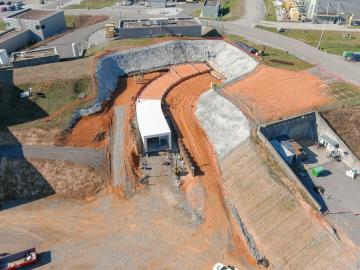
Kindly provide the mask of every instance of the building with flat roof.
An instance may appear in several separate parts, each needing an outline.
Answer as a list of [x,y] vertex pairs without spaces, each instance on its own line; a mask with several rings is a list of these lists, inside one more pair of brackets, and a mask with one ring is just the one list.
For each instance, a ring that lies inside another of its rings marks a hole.
[[120,20],[119,25],[119,38],[140,38],[144,37],[165,36],[201,36],[201,31],[202,27],[200,22],[197,18],[189,17],[177,17],[173,18],[161,18],[139,19],[130,19]]
[[12,53],[11,57],[11,61],[14,67],[21,67],[32,66],[36,65],[52,63],[60,61],[59,60],[59,56],[57,51],[55,47],[51,47],[47,48],[43,48],[32,50]]
[[12,15],[4,19],[10,26],[17,29],[30,30],[32,33],[32,37],[34,41],[40,41],[55,35],[66,31],[65,17],[63,11],[51,10],[45,10],[27,9],[22,12]]
[[220,0],[206,0],[203,7],[201,12],[200,17],[209,18],[216,18],[219,16],[220,4]]
[[144,149],[144,153],[152,152],[162,150],[169,150],[172,148],[171,131],[162,111],[161,104],[161,100],[145,99],[138,99],[136,103],[136,115],[138,126],[140,132],[143,145]]
[[19,49],[24,47],[32,41],[32,34],[30,30],[16,30],[13,28],[0,34],[0,49],[4,49],[8,52],[6,53],[11,53]]
[[307,18],[314,21],[323,22],[335,23],[339,21],[348,21],[350,18],[355,21],[360,21],[360,0],[306,0],[304,5]]

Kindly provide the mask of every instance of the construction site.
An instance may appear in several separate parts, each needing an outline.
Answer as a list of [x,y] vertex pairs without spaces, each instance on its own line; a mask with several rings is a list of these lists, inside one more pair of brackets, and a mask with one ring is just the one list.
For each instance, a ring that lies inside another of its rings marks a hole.
[[[238,269],[359,269],[360,225],[359,197],[360,185],[356,176],[360,172],[359,149],[355,139],[351,140],[354,130],[339,131],[344,121],[335,121],[336,108],[320,114],[317,110],[336,104],[339,100],[330,92],[326,81],[308,70],[294,71],[266,65],[260,56],[245,51],[228,38],[172,38],[154,38],[148,46],[129,45],[104,50],[87,59],[47,64],[47,71],[57,66],[60,78],[89,80],[89,85],[78,81],[66,84],[76,88],[74,98],[48,112],[44,103],[30,116],[21,111],[16,124],[3,116],[5,128],[0,132],[0,250],[10,254],[33,247],[38,250],[42,269],[212,269],[215,264],[233,265]],[[29,85],[18,72],[6,74],[14,85]],[[348,119],[350,108],[343,108],[341,120]],[[36,100],[30,96],[25,105],[30,108]],[[34,69],[22,67],[36,78]],[[58,126],[69,113],[65,126]],[[70,64],[74,66],[73,72],[69,71]],[[358,126],[354,115],[353,126]]]

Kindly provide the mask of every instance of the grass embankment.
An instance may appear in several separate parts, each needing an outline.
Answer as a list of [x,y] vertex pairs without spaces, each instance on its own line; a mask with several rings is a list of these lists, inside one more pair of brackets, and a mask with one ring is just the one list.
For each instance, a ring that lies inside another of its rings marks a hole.
[[70,15],[66,15],[65,18],[66,25],[67,29],[73,30],[92,25],[102,22],[106,21],[110,18],[108,16],[102,15],[98,15],[94,16],[90,15],[76,15],[78,16]]
[[[360,51],[360,33],[351,33],[351,38],[345,36],[350,33],[346,32],[330,31],[324,31],[323,37],[321,43],[320,49],[332,54],[342,55],[343,51]],[[321,30],[307,30],[289,29],[285,30],[287,31],[279,33],[279,34],[301,41],[305,43],[317,48],[321,34]],[[266,27],[260,26],[260,28],[269,31],[273,32],[277,32],[277,28]]]
[[5,31],[7,29],[7,25],[4,21],[0,20],[0,31]]
[[330,84],[326,89],[329,95],[335,99],[335,102],[327,106],[325,106],[319,111],[326,111],[334,109],[345,106],[346,107],[352,106],[360,104],[360,87],[356,85],[346,82],[338,81],[340,82],[335,82]]
[[[162,38],[141,38],[137,39],[133,39],[115,40],[105,44],[90,48],[86,50],[85,56],[89,56],[92,55],[97,52],[101,52],[107,49],[118,48],[123,49],[135,47],[149,46],[155,43],[155,40],[162,39]],[[164,40],[166,39],[165,37]]]
[[264,0],[264,2],[266,9],[266,13],[264,19],[268,21],[277,21],[275,9],[273,2],[273,0]]
[[[29,84],[10,86],[5,86],[0,93],[0,128],[4,128],[14,126],[27,126],[43,128],[50,128],[54,127],[63,128],[68,124],[74,110],[77,106],[82,106],[90,101],[89,99],[79,99],[79,94],[84,93],[88,96],[91,93],[92,81],[90,77],[83,77],[83,78],[68,80],[60,80],[37,82]],[[34,95],[28,98],[20,98],[20,93],[24,91],[28,91],[31,86]]]
[[220,16],[221,14],[221,20],[229,21],[239,19],[243,17],[245,9],[245,1],[243,0],[223,0],[221,1],[222,9]]
[[[229,21],[240,19],[244,16],[245,8],[245,0],[220,0],[222,1],[220,3],[221,7],[219,11],[219,18],[220,20]],[[199,17],[201,13],[201,10],[194,10],[191,15],[195,17]]]
[[284,51],[269,47],[261,45],[256,44],[249,41],[242,37],[234,35],[228,35],[227,37],[232,40],[236,41],[240,41],[245,43],[259,50],[266,50],[262,58],[265,64],[269,66],[292,70],[296,71],[301,70],[305,70],[313,67],[313,65],[294,56]]
[[117,0],[82,0],[80,4],[75,4],[67,6],[66,8],[71,9],[98,9],[106,7],[111,6],[118,2]]

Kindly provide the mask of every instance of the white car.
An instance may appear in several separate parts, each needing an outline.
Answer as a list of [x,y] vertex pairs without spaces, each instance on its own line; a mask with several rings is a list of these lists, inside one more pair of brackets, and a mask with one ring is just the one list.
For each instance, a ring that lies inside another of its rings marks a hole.
[[220,263],[216,263],[213,267],[212,270],[240,270],[236,268],[235,267],[230,265],[226,266],[224,264]]

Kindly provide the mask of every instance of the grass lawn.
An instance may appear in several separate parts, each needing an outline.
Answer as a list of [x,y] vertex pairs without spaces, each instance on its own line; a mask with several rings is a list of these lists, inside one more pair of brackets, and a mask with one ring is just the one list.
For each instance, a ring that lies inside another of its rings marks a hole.
[[73,15],[65,15],[65,20],[66,26],[69,30],[70,29],[74,28],[75,22],[75,16]]
[[1,20],[0,21],[0,31],[4,31],[8,28],[7,27],[6,23]]
[[[154,44],[154,39],[150,38],[140,38],[138,39],[132,39],[114,40],[106,44],[90,48],[86,50],[85,56],[89,56],[94,54],[94,53],[103,51],[107,49],[116,48],[124,48],[124,49],[133,47],[137,47],[148,46]],[[160,39],[162,38],[158,38],[156,39]]]
[[[81,104],[77,104],[71,105],[76,101],[82,101],[77,97],[81,93],[85,93],[89,95],[91,91],[92,81],[90,77],[85,77],[77,79],[35,82],[31,84],[27,84],[7,87],[0,92],[0,128],[15,126],[47,127],[65,127],[68,123],[74,109]],[[41,120],[50,115],[61,110],[66,106],[70,106],[50,122],[45,122]],[[33,93],[32,97],[20,99],[20,93],[29,89],[31,86]]]
[[225,20],[228,21],[239,19],[243,17],[245,8],[245,1],[243,0],[222,0],[221,3],[222,7],[223,5],[221,20]]
[[275,10],[274,3],[273,5],[273,0],[264,0],[264,2],[266,9],[266,13],[264,19],[268,21],[277,21]]
[[201,13],[201,10],[199,9],[194,11],[191,13],[191,16],[195,17],[199,17]]
[[330,84],[327,89],[328,93],[338,101],[328,107],[326,107],[321,110],[327,110],[341,106],[351,106],[360,104],[360,87],[356,85],[350,83],[344,82],[337,82]]
[[249,41],[242,37],[234,35],[227,35],[228,38],[235,41],[240,41],[245,43],[259,50],[263,50],[265,47],[265,53],[263,57],[264,63],[269,66],[292,70],[296,71],[301,70],[305,70],[313,67],[313,65],[294,56],[281,50],[261,45],[256,44]]
[[[350,51],[360,51],[360,33],[351,33],[351,39],[345,38],[346,32],[330,31],[324,31],[323,38],[321,44],[321,49],[329,53],[338,55],[342,55],[343,51],[349,50]],[[295,39],[299,40],[314,47],[317,47],[321,35],[321,31],[317,30],[305,30],[289,29],[285,32],[278,33],[285,36]],[[273,32],[277,32],[277,28],[263,27],[262,26],[259,28],[269,31]]]
[[93,9],[98,9],[114,5],[114,4],[119,1],[115,0],[82,0],[80,4],[75,4],[67,6],[66,8],[73,9],[88,9],[86,8]]

